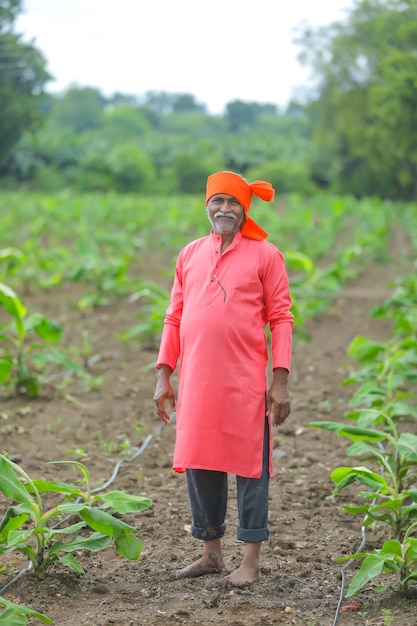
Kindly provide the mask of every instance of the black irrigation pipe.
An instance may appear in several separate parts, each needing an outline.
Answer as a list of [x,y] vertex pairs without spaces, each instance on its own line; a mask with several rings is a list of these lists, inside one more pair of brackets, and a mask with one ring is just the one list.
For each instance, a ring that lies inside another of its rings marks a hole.
[[[148,434],[141,446],[128,460],[118,460],[110,477],[103,485],[92,490],[91,493],[97,493],[107,488],[116,478],[120,469],[125,462],[131,463],[140,456],[145,451],[153,437],[153,434]],[[24,568],[10,581],[0,590],[0,597],[4,595],[4,593],[27,573],[32,571],[33,567],[32,561],[28,566]],[[57,528],[71,517],[70,515],[65,518],[53,526],[52,529]],[[156,436],[159,436],[164,425],[163,423],[158,428]],[[171,414],[171,419],[175,419],[175,415]]]
[[0,597],[3,596],[6,591],[21,578],[27,573],[31,571],[33,569],[33,565],[31,561],[28,566],[23,569],[10,581],[0,590]]
[[[339,616],[341,605],[343,601],[344,597],[345,583],[345,573],[348,568],[352,565],[355,559],[351,558],[340,570],[341,576],[341,586],[338,603],[334,619],[332,626],[336,626],[337,621]],[[366,515],[364,519],[362,524],[361,531],[362,540],[357,552],[362,551],[366,544],[366,528],[365,523],[368,516]]]

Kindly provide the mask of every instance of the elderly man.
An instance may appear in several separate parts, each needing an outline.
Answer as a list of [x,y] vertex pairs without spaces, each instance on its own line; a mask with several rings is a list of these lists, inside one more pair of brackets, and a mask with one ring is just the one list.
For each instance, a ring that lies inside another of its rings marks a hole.
[[[281,425],[291,412],[287,381],[291,360],[293,319],[288,280],[282,253],[271,243],[266,241],[267,233],[247,215],[254,194],[267,202],[274,198],[274,188],[265,181],[248,182],[237,173],[222,171],[209,176],[206,189],[206,212],[212,227],[210,234],[186,245],[178,256],[170,304],[166,314],[157,363],[158,372],[154,400],[158,415],[165,424],[169,421],[168,408],[176,413],[177,428],[173,467],[175,471],[186,473],[192,519],[191,534],[204,542],[202,558],[175,572],[178,579],[225,571],[221,542],[225,530],[228,473],[236,476],[239,522],[237,538],[245,543],[243,559],[239,567],[223,579],[233,584],[251,583],[259,579],[261,543],[269,538],[268,515],[269,480],[273,470],[272,464],[271,427]],[[267,368],[269,358],[265,330],[267,323],[271,331],[272,381],[269,386]],[[170,375],[177,367],[180,358],[178,399],[176,403]]]

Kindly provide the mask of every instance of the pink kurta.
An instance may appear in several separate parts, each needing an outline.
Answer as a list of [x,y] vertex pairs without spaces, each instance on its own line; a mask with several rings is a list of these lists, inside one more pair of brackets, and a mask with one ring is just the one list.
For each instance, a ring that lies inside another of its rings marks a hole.
[[[222,255],[221,250],[222,237],[213,233],[190,243],[179,254],[169,308],[166,315],[157,364],[167,363],[174,371],[180,356],[178,398],[176,410],[177,429],[173,468],[180,472],[187,468],[217,470],[247,477],[261,477],[264,426],[265,422],[265,395],[268,383],[266,370],[268,361],[268,352],[264,328],[269,322],[272,336],[272,366],[290,369],[293,316],[290,311],[291,304],[287,276],[282,255],[271,242],[250,240],[238,233]],[[272,476],[272,446],[270,446],[270,473]]]

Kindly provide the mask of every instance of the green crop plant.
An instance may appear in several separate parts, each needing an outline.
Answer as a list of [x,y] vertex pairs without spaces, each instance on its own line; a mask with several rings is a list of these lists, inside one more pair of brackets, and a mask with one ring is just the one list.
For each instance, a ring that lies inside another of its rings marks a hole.
[[372,579],[384,573],[395,577],[396,585],[389,585],[394,591],[398,591],[404,597],[408,597],[410,584],[417,581],[417,538],[410,536],[417,530],[417,522],[409,527],[406,532],[402,541],[392,539],[385,541],[380,549],[376,549],[370,554],[359,552],[352,555],[336,559],[336,561],[341,562],[352,559],[363,559],[359,569],[356,573],[351,582],[347,592],[347,597],[351,597],[357,593]]
[[[394,589],[406,597],[410,583],[417,580],[417,539],[412,536],[417,530],[417,490],[414,486],[417,475],[417,436],[411,433],[402,433],[396,438],[382,431],[331,422],[311,422],[311,426],[320,427],[337,432],[341,436],[345,436],[354,441],[346,453],[375,459],[380,465],[380,471],[375,471],[363,466],[349,467],[338,467],[329,474],[335,485],[334,494],[357,481],[366,486],[368,490],[359,492],[365,503],[356,505],[343,505],[348,514],[362,514],[364,528],[373,524],[388,524],[391,529],[391,538],[384,542],[380,549],[376,549],[370,554],[359,552],[334,560],[341,562],[353,559],[363,559],[360,567],[352,580],[347,593],[348,598],[358,592],[373,578],[383,573],[392,573],[398,582]],[[391,449],[387,449],[387,443]]]
[[24,259],[24,254],[18,249],[14,247],[7,247],[9,248],[0,249],[0,281],[4,282],[8,277],[16,272]]
[[364,503],[356,506],[344,505],[345,510],[352,514],[362,514],[365,518],[364,526],[374,523],[387,523],[390,527],[394,538],[401,539],[408,527],[417,520],[417,490],[414,486],[417,475],[417,435],[410,433],[398,433],[394,422],[384,415],[384,421],[391,426],[391,432],[382,430],[328,421],[311,422],[310,426],[335,432],[340,436],[349,438],[353,443],[346,451],[347,456],[359,456],[363,461],[370,460],[377,464],[377,470],[371,470],[364,466],[354,467],[338,467],[329,474],[335,485],[335,494],[349,485],[357,481],[371,488],[371,491],[361,492]]
[[126,294],[132,287],[133,281],[128,275],[128,270],[134,258],[134,253],[119,251],[119,254],[104,255],[97,245],[93,245],[89,242],[79,253],[79,259],[68,276],[70,281],[84,283],[92,287],[77,303],[79,308],[84,309],[95,306],[101,306],[109,304],[113,297]]
[[[361,336],[355,337],[348,349],[349,356],[355,359],[362,367],[352,372],[343,383],[344,385],[355,384],[359,385],[349,402],[351,407],[369,407],[381,411],[381,415],[388,414],[391,418],[398,419],[402,417],[417,417],[416,394],[406,388],[417,382],[417,338],[396,335],[386,342],[377,342]],[[355,417],[353,412],[349,417]]]
[[0,607],[4,607],[0,614],[0,626],[26,626],[31,618],[35,618],[45,624],[53,624],[54,622],[45,615],[35,610],[20,604],[13,603],[0,596]]
[[160,339],[167,307],[168,307],[170,298],[170,292],[161,285],[153,281],[144,281],[139,284],[138,288],[129,298],[129,303],[139,302],[141,305],[138,316],[139,323],[131,327],[122,333],[118,333],[117,337],[126,341],[138,340],[147,347],[154,347]]
[[37,312],[27,316],[27,310],[21,300],[11,288],[0,282],[0,307],[2,307],[9,319],[0,323],[0,386],[4,385],[14,387],[16,393],[26,393],[32,397],[37,397],[42,379],[41,375],[46,366],[51,363],[63,365],[74,371],[82,371],[81,367],[67,359],[64,354],[51,346],[61,340],[63,333],[63,328],[57,323]]
[[[57,463],[74,465],[82,473],[85,490],[75,485],[58,481],[46,481],[42,479],[31,479],[21,467],[10,460],[4,455],[0,455],[0,492],[12,501],[0,522],[0,554],[16,552],[25,555],[39,579],[44,579],[51,564],[57,561],[81,575],[84,570],[73,554],[79,551],[97,552],[106,549],[112,542],[118,555],[136,561],[140,556],[142,544],[135,532],[135,528],[117,517],[123,514],[140,512],[150,507],[152,503],[149,498],[127,494],[121,491],[113,491],[105,493],[94,493],[91,489],[89,475],[86,467],[78,461],[61,461]],[[46,504],[46,496],[53,497],[58,501],[48,508]],[[73,521],[75,515],[81,521]]]
[[390,319],[394,320],[394,332],[396,335],[407,336],[417,338],[417,261],[414,262],[414,270],[410,273],[397,277],[393,282],[394,291],[391,296],[378,306],[372,310],[372,317]]

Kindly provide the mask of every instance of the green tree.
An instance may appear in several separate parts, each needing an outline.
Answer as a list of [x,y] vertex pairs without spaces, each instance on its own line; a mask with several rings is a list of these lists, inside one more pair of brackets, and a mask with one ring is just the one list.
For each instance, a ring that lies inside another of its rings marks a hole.
[[417,0],[361,0],[356,3],[346,21],[315,29],[305,29],[298,40],[302,47],[301,60],[310,65],[317,80],[317,95],[310,103],[311,114],[315,121],[315,142],[321,163],[313,165],[313,169],[327,171],[327,177],[337,191],[352,191],[358,194],[377,194],[412,199],[417,197],[417,64]]
[[72,86],[61,95],[55,99],[51,114],[51,118],[59,125],[75,133],[81,133],[89,130],[101,128],[102,124],[103,111],[107,100],[102,95],[100,91],[91,87],[82,87]]
[[151,130],[151,126],[140,107],[127,104],[123,104],[119,106],[111,106],[104,112],[103,119],[103,126],[102,130],[103,134],[113,141],[114,143],[127,141],[132,139],[136,140],[145,136]]
[[46,70],[46,62],[40,51],[31,43],[24,43],[21,36],[13,32],[14,22],[22,7],[22,0],[0,0],[0,168],[7,163],[11,148],[16,144],[24,132],[37,129],[43,122],[39,104],[42,97],[44,86],[51,77]]

